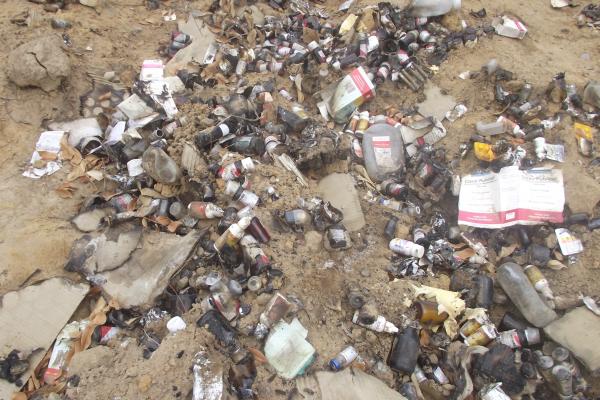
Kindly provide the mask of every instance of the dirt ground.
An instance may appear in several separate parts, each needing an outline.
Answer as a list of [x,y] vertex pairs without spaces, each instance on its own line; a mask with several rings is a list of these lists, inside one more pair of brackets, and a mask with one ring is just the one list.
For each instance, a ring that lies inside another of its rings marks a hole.
[[[163,1],[160,10],[148,11],[139,0],[107,1],[98,11],[75,3],[56,15],[43,11],[42,6],[20,0],[5,0],[0,8],[0,34],[5,52],[37,37],[64,34],[50,27],[49,18],[59,17],[73,22],[73,28],[64,31],[73,43],[69,55],[72,65],[72,74],[60,90],[46,93],[39,89],[19,89],[6,78],[5,68],[0,68],[0,217],[4,222],[0,239],[0,294],[17,288],[34,273],[32,280],[68,275],[63,269],[72,241],[80,236],[69,221],[86,195],[98,189],[91,184],[80,184],[73,198],[64,200],[54,192],[68,174],[68,167],[49,177],[33,180],[21,176],[44,124],[50,120],[69,120],[78,117],[80,95],[93,87],[88,72],[116,71],[125,84],[131,83],[143,60],[156,57],[159,46],[167,42],[177,23],[163,21],[161,12],[171,9],[182,19],[190,9],[204,10],[206,1]],[[346,286],[354,281],[367,288],[383,314],[397,322],[406,310],[405,299],[409,294],[409,280],[390,282],[387,271],[390,254],[382,233],[390,211],[362,200],[367,226],[355,238],[355,248],[342,253],[315,252],[301,239],[290,233],[274,233],[274,239],[265,250],[286,274],[284,293],[298,297],[306,307],[298,316],[319,356],[308,372],[324,369],[328,360],[347,344],[354,344],[362,355],[385,361],[392,337],[352,328],[350,307],[340,305]],[[469,22],[475,22],[468,12],[485,7],[489,16],[509,12],[521,18],[530,30],[523,41],[494,36],[482,37],[475,47],[453,50],[432,81],[468,108],[468,113],[457,122],[445,124],[449,133],[441,143],[451,155],[475,132],[474,125],[478,120],[493,121],[501,110],[493,99],[493,86],[482,79],[461,80],[457,75],[465,70],[476,71],[491,58],[497,58],[502,66],[542,92],[555,74],[565,72],[568,81],[581,88],[591,79],[600,79],[600,33],[589,28],[578,29],[575,20],[579,7],[553,10],[547,0],[531,2],[512,0],[502,2],[463,0],[463,9],[458,15]],[[110,347],[111,355],[80,373],[81,384],[69,392],[76,399],[102,399],[189,398],[193,378],[189,368],[194,354],[202,348],[209,348],[220,362],[227,362],[211,336],[194,327],[200,311],[196,310],[185,315],[188,329],[166,339],[150,360],[143,360],[139,347],[132,345]],[[550,143],[565,143],[567,160],[561,167],[564,172],[568,206],[575,211],[590,211],[600,199],[600,174],[586,167],[589,161],[578,154],[570,121],[564,122],[552,132]],[[584,241],[585,253],[574,266],[562,271],[544,270],[556,295],[582,293],[600,298],[600,235],[583,231],[578,233]],[[261,365],[255,387],[259,399],[287,399],[294,384],[277,377],[266,365]],[[276,208],[294,206],[297,196],[316,194],[316,180],[312,180],[309,189],[285,188],[294,185],[290,176],[266,169],[261,179],[275,185],[283,195]],[[377,99],[368,107],[372,112],[381,111],[385,105],[412,106],[419,97],[407,90],[385,85],[377,90]],[[24,28],[8,21],[26,11],[36,15],[37,25]],[[248,295],[245,300],[254,307],[251,315],[242,320],[240,328],[255,321],[265,300],[256,301]],[[441,275],[419,281],[439,287],[449,287],[449,276]],[[459,172],[467,173],[477,166],[472,155],[460,165]],[[268,214],[260,215],[271,226]],[[328,260],[334,260],[334,267],[328,268]],[[328,0],[328,8],[339,2]]]

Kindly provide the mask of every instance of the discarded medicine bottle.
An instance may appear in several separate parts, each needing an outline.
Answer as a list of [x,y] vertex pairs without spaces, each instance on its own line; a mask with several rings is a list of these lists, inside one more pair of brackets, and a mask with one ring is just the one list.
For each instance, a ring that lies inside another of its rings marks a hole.
[[254,163],[251,158],[248,157],[230,164],[228,164],[218,169],[216,173],[217,177],[227,181],[235,179],[239,177],[243,174],[249,172],[254,171],[255,167]]
[[419,341],[418,329],[414,327],[409,326],[401,333],[396,336],[389,354],[387,362],[391,369],[397,372],[400,372],[411,375],[416,366],[420,348]]
[[554,296],[548,281],[538,267],[534,265],[529,265],[524,267],[524,271],[528,278],[531,283],[538,292],[547,300],[553,300]]
[[348,346],[334,357],[334,358],[329,361],[329,365],[332,370],[338,371],[348,366],[355,360],[358,355],[357,350],[352,346]]
[[536,327],[540,328],[544,327],[557,318],[556,313],[545,304],[539,296],[520,266],[512,262],[508,262],[500,266],[497,273],[497,279],[502,288],[524,317]]
[[213,203],[205,202],[193,201],[188,204],[188,215],[195,218],[202,219],[210,219],[223,217],[224,211]]
[[431,324],[435,325],[440,324],[445,321],[449,317],[448,313],[444,312],[439,313],[438,303],[430,301],[424,301],[420,300],[415,303],[416,317],[421,323],[426,324]]
[[325,238],[324,244],[326,249],[331,250],[340,250],[347,249],[351,247],[351,240],[347,230],[343,224],[339,223],[333,225],[328,228],[326,233]]
[[255,276],[259,275],[268,268],[269,268],[271,264],[270,259],[266,255],[255,238],[251,235],[244,235],[240,241],[240,245],[242,246],[244,257],[249,265],[251,275]]
[[424,247],[413,242],[404,239],[394,238],[389,243],[389,249],[396,253],[406,256],[419,258],[423,257],[425,251]]
[[393,180],[387,180],[383,181],[380,185],[381,191],[384,195],[390,196],[398,200],[404,200],[408,193],[408,187],[405,185],[397,182]]
[[261,222],[259,218],[254,214],[251,207],[247,206],[237,212],[237,215],[240,219],[246,216],[251,217],[251,222],[247,229],[248,232],[261,243],[265,243],[269,242],[271,238],[270,234]]
[[226,245],[230,247],[234,247],[240,240],[244,235],[244,231],[250,224],[251,219],[248,217],[244,217],[237,222],[231,225],[215,242],[214,247],[219,253]]
[[393,174],[403,170],[405,164],[404,147],[402,137],[398,128],[385,124],[374,124],[365,132],[363,142],[363,154],[368,175],[372,180],[380,182]]

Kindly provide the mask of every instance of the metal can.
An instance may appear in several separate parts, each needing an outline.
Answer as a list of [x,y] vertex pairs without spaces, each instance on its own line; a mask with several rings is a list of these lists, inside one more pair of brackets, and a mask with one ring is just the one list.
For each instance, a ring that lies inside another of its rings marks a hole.
[[478,321],[475,319],[471,319],[462,325],[459,331],[460,335],[465,339],[473,334],[479,329],[481,328],[482,324]]
[[466,338],[464,343],[470,346],[485,346],[491,342],[491,341],[497,337],[496,332],[494,327],[490,325],[483,325],[475,332],[471,335]]

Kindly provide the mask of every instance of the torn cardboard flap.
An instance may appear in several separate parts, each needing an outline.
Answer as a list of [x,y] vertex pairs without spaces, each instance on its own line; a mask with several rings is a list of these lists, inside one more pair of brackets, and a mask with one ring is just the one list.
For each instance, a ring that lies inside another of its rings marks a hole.
[[107,295],[118,302],[122,307],[127,308],[138,306],[143,308],[151,305],[155,300],[166,288],[172,275],[180,268],[206,231],[202,230],[192,232],[185,236],[181,236],[160,232],[145,232],[138,248],[133,252],[128,260],[117,269],[99,274],[105,282],[102,286]]
[[[0,309],[0,357],[6,356],[11,350],[15,349],[27,352],[39,348],[44,349],[32,355],[30,359],[30,368],[21,377],[22,382],[26,382],[33,371],[60,332],[68,321],[87,293],[90,287],[86,284],[75,284],[64,278],[53,278],[36,285],[32,285],[17,291],[9,292],[2,297]],[[0,399],[5,400],[11,399],[13,393],[21,388],[4,380],[0,380]]]

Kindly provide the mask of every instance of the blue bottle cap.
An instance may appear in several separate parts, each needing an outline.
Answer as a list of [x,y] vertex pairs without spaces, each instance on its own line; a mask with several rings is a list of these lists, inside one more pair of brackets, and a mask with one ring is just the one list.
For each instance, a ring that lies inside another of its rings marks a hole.
[[329,365],[331,369],[337,371],[341,369],[342,367],[338,360],[336,359],[332,359],[331,361],[330,359]]

